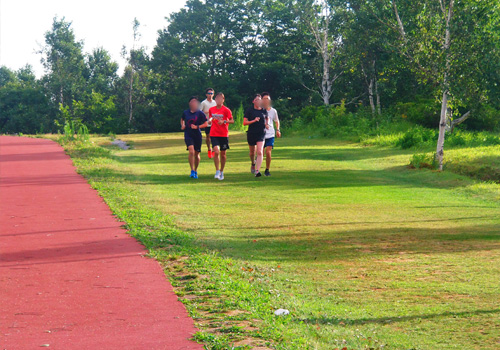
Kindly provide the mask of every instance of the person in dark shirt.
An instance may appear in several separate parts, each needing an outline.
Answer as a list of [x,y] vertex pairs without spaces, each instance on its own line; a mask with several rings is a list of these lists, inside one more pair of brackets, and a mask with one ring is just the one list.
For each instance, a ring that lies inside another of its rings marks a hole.
[[268,122],[268,114],[266,109],[262,108],[262,99],[260,94],[255,94],[253,101],[253,106],[249,108],[245,111],[243,125],[248,125],[247,140],[249,147],[249,154],[251,161],[251,172],[257,177],[261,177],[260,169],[263,159],[263,149],[266,132],[266,126]]
[[207,127],[208,123],[207,118],[203,112],[199,110],[199,101],[197,97],[191,97],[189,101],[189,109],[184,111],[181,118],[181,129],[184,130],[184,137],[186,146],[189,153],[189,162],[191,169],[191,178],[198,179],[198,175],[197,171],[200,161],[200,156],[202,141],[202,135],[200,129]]

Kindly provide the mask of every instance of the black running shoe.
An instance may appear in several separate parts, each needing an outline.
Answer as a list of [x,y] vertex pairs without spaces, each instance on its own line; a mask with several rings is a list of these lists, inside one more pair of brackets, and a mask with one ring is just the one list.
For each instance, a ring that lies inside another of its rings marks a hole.
[[260,172],[260,171],[256,173],[255,176],[256,177],[261,177],[262,175]]
[[265,176],[271,176],[271,174],[268,168],[267,170],[266,168],[265,172]]

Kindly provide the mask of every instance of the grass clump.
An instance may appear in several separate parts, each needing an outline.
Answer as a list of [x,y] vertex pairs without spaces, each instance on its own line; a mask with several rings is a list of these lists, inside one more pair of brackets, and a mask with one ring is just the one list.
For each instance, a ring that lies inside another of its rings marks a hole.
[[433,170],[438,168],[438,162],[436,159],[435,154],[423,153],[419,153],[421,154],[414,154],[410,159],[410,163],[409,167],[413,169],[423,169],[421,168],[433,169]]

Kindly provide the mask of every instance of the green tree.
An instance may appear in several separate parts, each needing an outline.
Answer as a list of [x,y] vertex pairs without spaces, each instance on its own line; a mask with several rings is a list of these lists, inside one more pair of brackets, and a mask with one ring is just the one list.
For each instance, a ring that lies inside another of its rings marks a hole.
[[[436,157],[439,163],[439,169],[443,168],[445,134],[448,128],[455,126],[467,119],[478,105],[487,100],[489,80],[482,71],[482,67],[498,65],[499,58],[498,51],[493,50],[499,43],[495,40],[498,36],[500,12],[498,2],[493,0],[427,0],[416,4],[412,2],[391,0],[390,6],[383,2],[375,2],[373,12],[380,13],[380,9],[386,12],[385,18],[379,17],[386,25],[399,34],[397,47],[400,54],[407,58],[413,69],[419,74],[421,83],[436,85],[435,91],[441,103],[441,109],[439,123],[439,136],[436,149]],[[451,114],[464,111],[458,118],[453,118]]]
[[0,67],[0,132],[9,133],[25,133],[50,132],[54,130],[53,116],[55,112],[48,98],[45,93],[45,89],[36,78],[31,67],[27,66],[15,72],[11,71],[5,67]]
[[110,54],[103,48],[95,48],[86,58],[86,65],[84,75],[87,82],[87,86],[90,90],[109,96],[114,95],[116,87],[115,85],[118,78],[117,72],[118,70],[118,63],[112,61]]
[[78,99],[85,89],[85,80],[83,74],[85,67],[84,56],[82,52],[83,42],[76,40],[75,35],[71,27],[72,23],[66,21],[64,17],[61,19],[56,18],[53,19],[52,29],[45,33],[45,45],[39,52],[43,55],[41,60],[46,70],[46,74],[44,80],[53,100],[62,105],[70,105],[74,99]]

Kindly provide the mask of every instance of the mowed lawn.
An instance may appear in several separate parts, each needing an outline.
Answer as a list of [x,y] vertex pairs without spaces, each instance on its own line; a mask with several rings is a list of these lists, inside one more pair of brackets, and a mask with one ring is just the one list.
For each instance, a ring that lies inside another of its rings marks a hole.
[[[244,134],[232,132],[224,182],[213,179],[215,169],[204,148],[198,180],[190,179],[186,152],[181,134],[119,136],[121,140],[132,141],[135,149],[124,151],[112,148],[112,158],[84,160],[72,154],[79,169],[101,193],[116,213],[127,221],[126,210],[140,210],[143,227],[152,226],[139,236],[165,266],[175,259],[169,251],[173,241],[162,245],[162,239],[145,238],[149,232],[157,238],[165,228],[154,227],[156,221],[185,232],[190,245],[200,247],[208,257],[213,251],[229,267],[219,270],[208,259],[206,265],[188,262],[168,272],[195,320],[206,334],[198,338],[207,341],[207,348],[225,348],[207,334],[223,335],[227,342],[243,348],[247,345],[286,349],[500,349],[500,185],[482,183],[448,172],[440,173],[427,170],[411,170],[406,167],[412,151],[367,147],[338,141],[288,137],[277,141],[270,178],[255,179],[250,173],[250,163]],[[221,292],[215,308],[210,289],[228,281],[234,282],[231,291]],[[278,307],[289,309],[291,316],[279,318],[272,313]],[[94,142],[105,145],[110,143],[108,138],[94,138]],[[224,296],[236,301],[223,303]],[[261,299],[265,309],[255,306]]]

